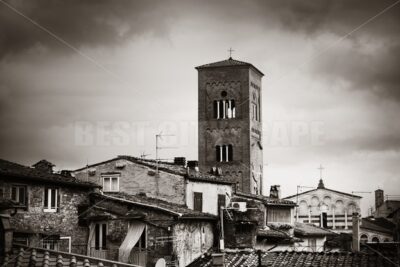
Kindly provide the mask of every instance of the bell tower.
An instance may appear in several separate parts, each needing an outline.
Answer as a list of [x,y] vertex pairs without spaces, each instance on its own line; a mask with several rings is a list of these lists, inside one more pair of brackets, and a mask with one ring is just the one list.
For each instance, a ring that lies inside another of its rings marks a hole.
[[262,125],[261,99],[262,95],[262,78],[264,74],[250,63],[235,60],[230,57],[229,59],[196,67],[198,71],[198,148],[199,170],[205,172],[217,172],[237,183],[237,189],[245,193],[262,194],[263,182]]

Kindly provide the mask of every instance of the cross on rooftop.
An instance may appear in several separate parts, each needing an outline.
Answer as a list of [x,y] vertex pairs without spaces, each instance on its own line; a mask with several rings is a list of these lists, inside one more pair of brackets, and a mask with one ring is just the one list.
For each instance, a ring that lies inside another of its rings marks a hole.
[[320,164],[319,168],[318,168],[320,172],[320,179],[322,179],[322,171],[324,170],[324,166],[323,168],[322,164]]
[[227,51],[229,52],[229,57],[231,60],[232,56],[232,52],[236,51],[231,48]]

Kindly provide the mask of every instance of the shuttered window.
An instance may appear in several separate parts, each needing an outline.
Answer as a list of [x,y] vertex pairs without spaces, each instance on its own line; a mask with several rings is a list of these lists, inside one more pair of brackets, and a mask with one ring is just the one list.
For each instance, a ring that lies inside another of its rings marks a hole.
[[203,194],[200,192],[194,192],[194,202],[193,200],[194,205],[193,209],[197,211],[198,211],[202,212],[203,200]]
[[14,201],[26,206],[27,204],[27,191],[26,186],[20,185],[14,185],[12,186],[11,199]]

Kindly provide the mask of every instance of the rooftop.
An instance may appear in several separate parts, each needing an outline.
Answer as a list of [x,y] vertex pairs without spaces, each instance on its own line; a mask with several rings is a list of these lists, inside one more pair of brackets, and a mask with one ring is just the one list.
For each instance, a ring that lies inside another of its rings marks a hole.
[[366,218],[362,218],[362,221],[360,227],[366,229],[372,230],[374,231],[385,232],[389,234],[392,234],[394,229],[396,228],[395,224],[388,220],[384,218],[377,218],[370,217]]
[[25,166],[15,163],[6,160],[0,159],[0,176],[5,177],[16,179],[21,179],[28,180],[32,182],[48,182],[52,183],[72,186],[87,187],[99,187],[93,183],[80,181],[73,177],[69,177],[58,174],[52,173]]
[[363,198],[360,196],[343,192],[327,188],[324,185],[322,179],[320,179],[319,183],[317,187],[317,188],[306,191],[296,194],[285,197],[284,199],[292,198],[298,196],[306,194],[319,190],[326,190],[331,192],[340,194],[352,197],[359,198]]
[[[385,266],[393,266],[392,262],[399,262],[395,254],[389,253],[381,255],[377,254],[363,253],[337,252],[291,252],[287,251],[283,252],[260,252],[260,253],[253,251],[240,251],[236,252],[225,252],[225,267],[236,267],[240,266],[247,267],[258,267],[261,260],[261,266],[266,267],[272,266],[277,267],[302,267],[309,266],[318,267],[333,266],[342,267],[353,266],[357,267],[366,266],[376,267]],[[204,255],[189,265],[189,267],[212,267],[212,258],[210,254]]]
[[[214,183],[223,184],[234,184],[231,180],[226,177],[222,176],[217,176],[212,174],[190,170],[189,173],[185,166],[179,165],[170,162],[160,161],[158,162],[158,170],[160,171],[182,176],[190,180],[194,181]],[[109,162],[116,161],[122,159],[138,164],[154,169],[157,169],[157,164],[156,160],[146,159],[130,156],[125,155],[121,155],[115,158],[83,167],[76,170],[74,172],[85,170],[85,169],[95,167]]]
[[212,68],[225,67],[245,66],[246,66],[250,67],[254,69],[263,76],[264,75],[261,71],[251,64],[249,63],[233,59],[232,57],[228,58],[228,59],[216,62],[206,64],[196,67],[196,69]]
[[295,235],[304,236],[304,237],[313,236],[326,236],[335,235],[337,234],[333,232],[323,228],[315,226],[316,225],[303,223],[297,223],[296,221],[294,229]]
[[[87,266],[94,267],[138,267],[140,266],[120,262],[110,261],[108,260],[81,255],[56,251],[48,250],[40,248],[36,248],[18,245],[14,245],[13,249],[12,254],[8,255],[4,258],[4,263],[3,267],[12,267],[16,266],[23,267],[28,267],[32,266],[41,267],[59,267],[68,266],[83,267]],[[0,262],[2,260],[0,257]]]
[[177,216],[181,219],[200,219],[213,220],[217,219],[217,216],[207,213],[205,213],[189,209],[186,206],[172,203],[158,199],[145,196],[140,194],[138,195],[133,195],[122,193],[113,193],[112,195],[108,195],[97,193],[92,193],[91,196],[110,200],[139,206],[164,212]]
[[236,192],[235,195],[246,198],[257,200],[261,201],[268,205],[272,206],[276,205],[277,206],[297,206],[295,205],[297,204],[290,200],[276,198],[266,197],[268,196],[249,194],[241,192]]

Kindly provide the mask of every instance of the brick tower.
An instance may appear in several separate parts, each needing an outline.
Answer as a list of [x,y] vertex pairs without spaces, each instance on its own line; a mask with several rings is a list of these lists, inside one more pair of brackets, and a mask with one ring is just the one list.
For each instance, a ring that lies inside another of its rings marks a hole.
[[239,190],[246,193],[257,194],[262,194],[263,180],[262,129],[261,88],[263,73],[251,64],[230,58],[229,59],[196,67],[198,71],[198,110],[199,129],[198,136],[199,170],[206,172],[218,172],[236,182]]

